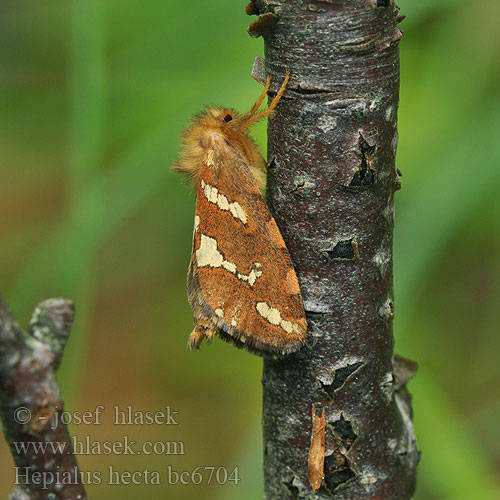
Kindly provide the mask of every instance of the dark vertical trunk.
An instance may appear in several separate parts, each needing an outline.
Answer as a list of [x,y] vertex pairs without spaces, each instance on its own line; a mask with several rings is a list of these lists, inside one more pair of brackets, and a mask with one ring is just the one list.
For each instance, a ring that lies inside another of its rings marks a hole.
[[[280,360],[266,359],[264,366],[264,446],[265,496],[266,500],[318,498],[353,499],[410,499],[414,491],[418,454],[411,418],[409,395],[393,363],[393,280],[392,276],[393,194],[399,187],[399,176],[395,164],[399,78],[399,11],[392,1],[350,0],[337,1],[255,0],[246,11],[260,16],[249,31],[254,36],[262,34],[265,40],[265,68],[277,89],[287,69],[292,73],[288,89],[268,127],[269,142],[268,201],[290,251],[300,281],[309,325],[307,346],[297,353]],[[314,493],[308,481],[308,457],[311,435],[311,407],[325,408],[326,436],[324,478],[320,488]]]

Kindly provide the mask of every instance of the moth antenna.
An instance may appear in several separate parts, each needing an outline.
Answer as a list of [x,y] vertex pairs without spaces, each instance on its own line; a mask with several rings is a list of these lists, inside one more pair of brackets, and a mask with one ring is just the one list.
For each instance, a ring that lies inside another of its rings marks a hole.
[[270,76],[267,76],[266,83],[263,91],[258,99],[252,108],[249,114],[252,115],[258,110],[266,96],[269,90],[271,82],[271,80]]
[[[243,124],[253,116],[258,110],[266,96],[269,90],[271,82],[270,76],[267,76],[266,83],[263,91],[249,113],[247,113],[232,121],[232,126],[239,128],[237,124]],[[247,127],[242,127],[245,128]]]
[[[250,116],[247,121],[242,124],[239,128],[240,130],[244,130],[254,123],[267,116],[271,115],[278,104],[285,90],[290,77],[290,73],[287,69],[286,73],[285,78],[281,87],[272,101],[268,109],[254,115],[253,116],[250,112]],[[268,76],[268,80],[266,83],[266,90],[268,87],[268,82],[270,85],[270,79]],[[263,93],[259,99],[259,101],[264,98],[265,94]],[[267,93],[267,90],[264,92]]]
[[274,110],[278,104],[285,90],[288,83],[290,77],[290,73],[288,69],[286,73],[283,83],[275,97],[273,99],[268,109],[269,110]]

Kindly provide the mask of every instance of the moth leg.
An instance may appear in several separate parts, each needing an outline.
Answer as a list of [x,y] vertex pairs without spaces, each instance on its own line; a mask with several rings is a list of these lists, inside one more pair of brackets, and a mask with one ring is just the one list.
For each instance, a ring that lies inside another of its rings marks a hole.
[[195,327],[189,336],[188,341],[188,348],[191,350],[199,349],[200,348],[200,344],[205,336],[203,330],[197,330]]
[[212,329],[209,329],[205,331],[205,335],[207,339],[207,342],[211,343],[213,339],[213,338],[217,332],[217,330],[214,326]]
[[200,318],[195,321],[195,327],[189,336],[188,341],[188,347],[190,350],[199,349],[201,343],[204,338],[206,338],[208,342],[211,342],[214,336],[218,330],[214,324],[204,318]]

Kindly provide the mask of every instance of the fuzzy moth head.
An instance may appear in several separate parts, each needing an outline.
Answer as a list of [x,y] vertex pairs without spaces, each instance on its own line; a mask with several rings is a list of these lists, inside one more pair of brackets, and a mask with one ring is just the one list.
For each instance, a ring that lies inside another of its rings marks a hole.
[[200,114],[196,115],[181,136],[181,151],[179,159],[173,166],[174,170],[186,173],[192,180],[197,181],[203,164],[216,167],[221,165],[235,170],[232,174],[237,175],[237,170],[240,164],[236,159],[241,158],[252,173],[258,185],[263,187],[263,175],[264,159],[258,148],[249,135],[248,128],[261,119],[272,114],[284,91],[289,77],[288,72],[281,88],[272,101],[268,109],[259,112],[260,107],[270,87],[270,78],[268,77],[265,87],[261,95],[249,113],[241,114],[232,109],[220,107],[207,107]]

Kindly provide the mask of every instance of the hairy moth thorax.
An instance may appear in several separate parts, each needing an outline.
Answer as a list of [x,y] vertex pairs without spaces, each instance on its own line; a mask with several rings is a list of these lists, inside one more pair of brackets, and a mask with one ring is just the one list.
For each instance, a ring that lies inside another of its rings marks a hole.
[[193,310],[195,327],[189,338],[188,346],[198,348],[204,337],[210,342],[216,334],[238,346],[261,355],[266,353],[280,355],[295,351],[304,343],[307,326],[299,284],[287,249],[279,230],[264,201],[260,189],[263,185],[264,158],[248,134],[248,128],[257,121],[272,114],[284,91],[289,77],[288,72],[282,86],[266,110],[259,109],[270,87],[269,77],[263,92],[249,113],[241,115],[229,108],[208,107],[193,119],[183,134],[180,157],[173,168],[188,175],[196,186],[196,206],[192,253],[188,277],[188,296]]

